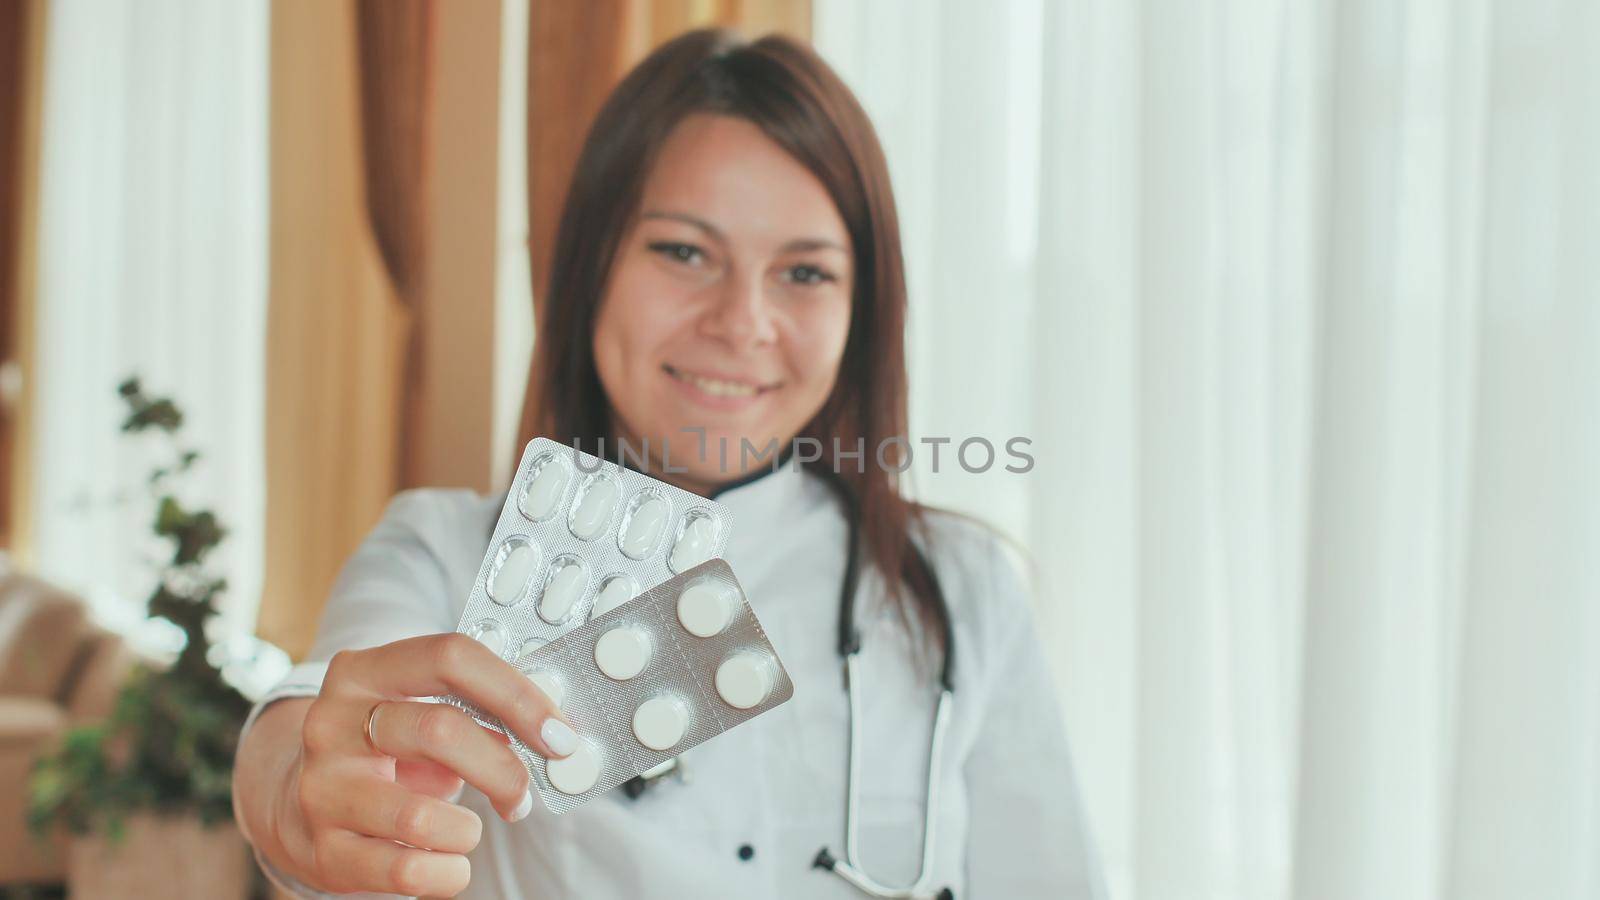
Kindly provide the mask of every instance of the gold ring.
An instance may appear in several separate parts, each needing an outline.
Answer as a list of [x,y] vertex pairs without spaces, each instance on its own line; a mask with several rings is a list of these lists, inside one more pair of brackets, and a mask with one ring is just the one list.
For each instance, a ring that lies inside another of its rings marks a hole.
[[387,755],[377,746],[374,734],[374,726],[376,715],[379,709],[386,701],[379,701],[372,706],[366,719],[364,728],[365,736],[370,748],[381,755]]

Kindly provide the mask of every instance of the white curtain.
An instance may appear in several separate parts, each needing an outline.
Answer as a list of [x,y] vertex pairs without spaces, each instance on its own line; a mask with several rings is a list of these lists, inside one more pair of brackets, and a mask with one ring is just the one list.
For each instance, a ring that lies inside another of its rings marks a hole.
[[150,540],[154,509],[143,482],[162,452],[156,441],[131,442],[117,432],[125,411],[115,389],[122,378],[137,373],[150,393],[172,396],[186,415],[183,446],[203,454],[182,495],[187,502],[215,507],[231,533],[213,561],[231,584],[222,602],[224,631],[249,634],[259,598],[262,562],[264,333],[267,265],[268,18],[265,0],[149,0],[140,3],[56,0],[49,5],[42,153],[34,475],[33,562],[42,575],[88,595],[102,621],[137,632],[163,544]]
[[535,337],[533,287],[530,253],[530,224],[527,185],[527,115],[530,0],[501,0],[500,99],[499,103],[496,278],[494,303],[493,402],[490,439],[490,485],[509,485],[521,455],[515,446],[521,422],[521,409]]
[[887,147],[907,240],[913,303],[913,434],[1032,438],[1037,467],[1026,475],[917,469],[920,495],[988,517],[1032,548],[1039,605],[1095,830],[1117,898],[1413,898],[1600,898],[1600,364],[1600,5],[1549,0],[1221,0],[1027,0],[998,4],[817,0],[816,44],[861,96]]

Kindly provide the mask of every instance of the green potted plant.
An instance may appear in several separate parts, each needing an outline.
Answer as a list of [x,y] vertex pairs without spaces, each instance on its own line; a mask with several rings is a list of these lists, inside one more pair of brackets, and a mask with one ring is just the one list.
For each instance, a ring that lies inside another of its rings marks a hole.
[[170,399],[148,396],[134,378],[118,387],[128,411],[120,429],[125,434],[159,433],[171,451],[170,461],[153,469],[148,481],[155,505],[153,532],[171,546],[171,557],[161,564],[147,610],[180,628],[186,641],[169,665],[141,663],[128,677],[107,720],[74,728],[57,749],[37,762],[30,783],[30,826],[40,835],[60,824],[74,834],[69,855],[69,887],[79,896],[242,897],[248,888],[249,866],[246,850],[232,823],[230,784],[235,747],[250,705],[212,661],[206,626],[227,583],[207,567],[206,560],[227,534],[212,510],[186,508],[173,493],[174,483],[193,467],[200,455],[178,446],[183,414]]

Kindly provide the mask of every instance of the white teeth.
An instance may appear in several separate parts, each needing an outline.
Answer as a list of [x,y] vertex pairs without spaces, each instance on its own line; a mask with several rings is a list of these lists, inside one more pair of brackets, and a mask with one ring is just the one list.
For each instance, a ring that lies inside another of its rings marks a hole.
[[695,382],[703,390],[715,396],[752,396],[757,392],[753,386],[702,378],[695,378]]
[[671,370],[673,375],[680,379],[697,387],[708,394],[715,396],[735,396],[744,397],[756,395],[758,389],[752,385],[709,378],[675,370]]

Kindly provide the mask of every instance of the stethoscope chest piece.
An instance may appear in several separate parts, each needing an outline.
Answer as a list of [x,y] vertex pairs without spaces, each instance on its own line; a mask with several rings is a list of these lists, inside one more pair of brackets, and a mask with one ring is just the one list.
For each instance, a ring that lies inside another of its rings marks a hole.
[[647,789],[668,776],[680,782],[687,782],[686,770],[681,756],[670,758],[622,784],[622,788],[626,796],[632,799],[638,799]]

